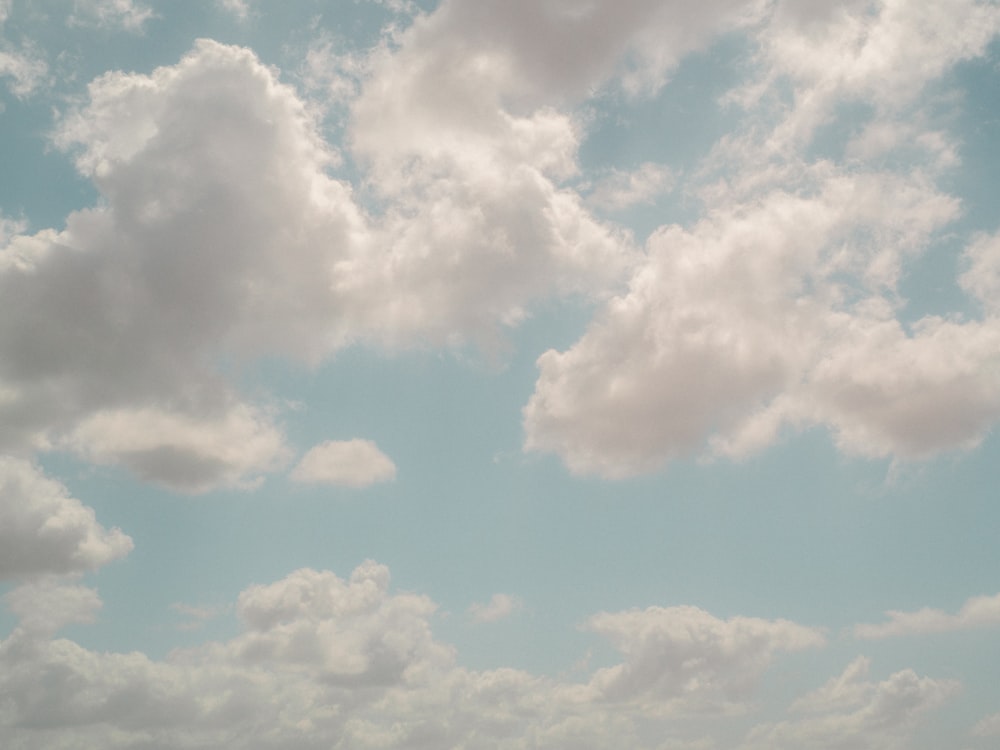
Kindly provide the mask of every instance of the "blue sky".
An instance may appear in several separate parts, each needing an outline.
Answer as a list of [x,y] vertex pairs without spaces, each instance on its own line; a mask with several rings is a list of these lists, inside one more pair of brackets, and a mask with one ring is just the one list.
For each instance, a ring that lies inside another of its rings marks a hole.
[[141,0],[0,1],[0,745],[16,749],[621,748],[625,750],[988,749],[1000,738],[1000,562],[996,424],[1000,419],[1000,227],[995,216],[1000,154],[1000,4],[970,0],[606,2],[447,0],[145,2]]

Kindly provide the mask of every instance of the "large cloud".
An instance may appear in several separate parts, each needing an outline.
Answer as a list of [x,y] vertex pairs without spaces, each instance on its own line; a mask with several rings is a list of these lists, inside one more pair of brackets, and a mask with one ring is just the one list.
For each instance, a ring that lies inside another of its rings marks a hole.
[[[914,96],[957,61],[980,54],[1000,27],[1000,12],[995,7],[955,0],[945,21],[921,6],[887,2],[872,9],[851,4],[825,14],[798,3],[780,4],[756,32],[762,81],[733,95],[748,106],[744,131],[719,143],[702,167],[704,214],[693,226],[663,226],[648,239],[646,261],[634,272],[627,292],[607,302],[576,345],[541,355],[535,393],[523,411],[527,448],[558,453],[573,472],[619,477],[656,469],[672,458],[705,452],[742,457],[775,441],[784,429],[826,426],[843,452],[917,459],[978,444],[1000,417],[1000,326],[991,301],[996,267],[994,241],[989,235],[973,239],[966,254],[968,269],[959,280],[985,314],[978,318],[957,314],[909,320],[900,287],[909,265],[940,238],[942,229],[960,217],[960,201],[938,190],[933,178],[949,164],[952,142],[940,132],[923,129]],[[886,135],[906,117],[917,149],[888,134],[879,149],[842,144],[840,158],[816,160],[808,151],[817,128],[832,119],[838,106],[858,100],[874,105],[868,124]],[[861,48],[837,41],[827,51],[840,62],[813,66],[812,36],[833,29],[865,40]],[[884,91],[883,62],[899,57],[896,82],[893,92]],[[790,80],[796,88],[790,102],[777,95]],[[921,65],[909,59],[909,38],[920,51]],[[941,26],[961,25],[957,35],[939,34]]]
[[[464,123],[460,99],[395,101],[408,47],[376,64],[353,111],[354,148],[370,165],[378,213],[362,211],[350,186],[328,175],[339,157],[319,135],[313,117],[298,96],[246,50],[202,40],[181,62],[146,75],[109,73],[90,84],[88,102],[61,118],[55,142],[74,154],[78,169],[102,194],[100,206],[70,214],[64,230],[13,236],[0,256],[0,425],[0,448],[69,448],[100,463],[122,462],[144,477],[184,490],[242,484],[285,463],[288,454],[271,408],[243,402],[225,376],[254,356],[278,355],[313,364],[359,338],[399,346],[424,341],[446,344],[474,338],[491,346],[499,327],[520,322],[533,304],[554,294],[601,293],[627,268],[627,239],[590,218],[577,194],[558,185],[559,178],[574,172],[578,137],[570,119],[550,109],[514,116],[497,103],[482,119]],[[150,421],[157,426],[136,443],[134,425]]]
[[125,556],[133,547],[132,540],[119,529],[105,529],[96,521],[94,511],[73,498],[61,484],[45,477],[35,466],[25,460],[0,456],[0,579],[33,577],[46,574],[64,575],[86,572]]
[[391,592],[386,567],[366,561],[345,580],[328,571],[300,570],[273,584],[250,587],[240,595],[237,608],[243,631],[231,640],[173,652],[160,662],[139,654],[97,653],[65,639],[50,640],[51,630],[60,623],[88,619],[99,602],[91,591],[77,587],[34,597],[27,590],[7,598],[23,622],[0,646],[0,734],[16,748],[199,748],[218,745],[237,750],[314,750],[319,747],[386,748],[474,748],[567,750],[658,747],[673,734],[668,718],[687,706],[671,700],[682,693],[718,720],[721,698],[730,706],[752,696],[751,688],[779,651],[819,645],[823,639],[813,630],[786,621],[739,618],[723,621],[692,607],[600,614],[588,625],[625,653],[625,664],[595,672],[586,683],[536,676],[516,669],[469,670],[457,665],[455,650],[433,639],[430,622],[436,607],[425,595]]

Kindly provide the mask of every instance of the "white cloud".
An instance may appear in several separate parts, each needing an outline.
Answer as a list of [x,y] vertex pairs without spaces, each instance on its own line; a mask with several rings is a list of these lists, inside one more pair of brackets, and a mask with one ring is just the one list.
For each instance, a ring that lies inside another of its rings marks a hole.
[[980,302],[983,307],[993,315],[1000,314],[1000,233],[991,235],[979,235],[971,242],[964,252],[963,257],[966,267],[959,277],[959,282],[963,289]]
[[808,174],[809,195],[774,188],[750,201],[716,209],[691,228],[663,227],[650,238],[646,263],[635,272],[627,293],[608,302],[579,341],[565,352],[548,351],[539,358],[540,377],[524,413],[527,449],[557,452],[574,472],[616,477],[654,470],[671,458],[704,452],[743,456],[774,442],[783,426],[826,425],[844,452],[920,458],[944,450],[975,445],[1000,416],[999,325],[992,319],[962,322],[929,317],[912,325],[909,333],[898,320],[896,286],[905,262],[928,243],[936,230],[957,216],[957,201],[939,193],[921,175],[846,173],[821,164]]
[[282,468],[290,457],[281,432],[271,424],[268,415],[245,405],[236,405],[217,415],[190,415],[167,412],[153,408],[99,411],[83,420],[59,445],[70,449],[94,464],[122,464],[143,479],[186,492],[199,492],[214,486],[252,486],[261,479],[261,474]]
[[521,601],[516,597],[502,593],[496,593],[491,597],[490,601],[484,604],[480,603],[473,603],[468,609],[468,613],[474,622],[481,623],[495,622],[506,618],[522,607]]
[[607,638],[624,657],[622,664],[596,671],[590,685],[602,699],[613,701],[646,700],[664,710],[673,703],[698,710],[722,710],[746,700],[776,653],[818,647],[826,644],[822,632],[789,621],[739,617],[722,620],[696,607],[679,606],[667,608],[654,607],[617,613],[601,613],[590,618],[586,628]]
[[251,11],[248,0],[216,0],[217,5],[225,11],[230,13],[240,21],[245,21],[249,16]]
[[[783,2],[764,8],[749,36],[758,46],[759,76],[727,97],[746,107],[742,128],[720,140],[695,175],[703,183],[689,188],[706,202],[702,218],[689,227],[663,226],[649,237],[646,260],[635,269],[627,292],[607,302],[578,343],[563,352],[548,351],[539,358],[537,388],[524,410],[525,449],[557,453],[573,473],[620,477],[656,470],[675,457],[705,454],[742,458],[775,442],[785,431],[825,426],[844,453],[915,460],[978,445],[1000,416],[1000,324],[993,313],[993,242],[983,235],[966,252],[967,271],[958,282],[987,309],[981,320],[953,315],[906,322],[899,284],[907,269],[960,215],[960,203],[937,188],[930,176],[956,163],[956,147],[947,133],[931,128],[917,95],[958,61],[981,55],[1000,29],[1000,7],[966,0],[953,0],[933,7],[887,0],[876,4]],[[817,159],[807,153],[817,129],[837,116],[839,106],[867,101],[874,113],[860,116],[863,135],[848,142],[839,158]],[[886,168],[885,152],[904,150],[901,167]]]
[[69,19],[70,24],[85,25],[91,25],[103,28],[119,28],[132,32],[142,32],[144,24],[156,15],[151,8],[133,0],[73,0],[73,11]]
[[974,736],[981,737],[991,737],[1000,736],[1000,712],[986,716],[978,722],[972,729],[970,733]]
[[77,623],[93,623],[102,603],[96,591],[86,586],[62,584],[48,577],[41,580],[21,585],[5,594],[3,599],[8,608],[19,618],[21,628],[35,636],[49,636],[65,625]]
[[45,80],[48,73],[48,66],[44,59],[40,58],[30,47],[17,50],[8,45],[4,45],[0,39],[0,79],[7,79],[7,85],[9,89],[15,96],[23,98],[31,94],[39,88]]
[[1000,594],[990,596],[972,597],[964,603],[957,613],[950,614],[938,609],[926,608],[911,612],[889,610],[887,614],[889,621],[877,624],[861,624],[854,627],[853,632],[857,638],[876,639],[904,635],[949,632],[1000,626]]
[[613,170],[593,187],[587,199],[591,205],[611,211],[620,211],[638,204],[652,203],[659,196],[672,190],[674,178],[670,169],[667,165],[645,162],[632,171]]
[[292,480],[297,482],[339,485],[360,488],[381,482],[392,481],[396,475],[396,468],[392,460],[381,451],[373,441],[361,439],[354,439],[346,441],[327,441],[310,449],[291,473]]
[[[0,733],[15,747],[100,747],[112,750],[141,747],[225,747],[237,750],[303,750],[341,745],[362,749],[504,748],[508,750],[584,750],[711,747],[705,742],[675,734],[679,693],[718,719],[714,698],[743,699],[777,652],[819,645],[823,639],[813,630],[785,622],[740,618],[722,621],[693,608],[597,615],[589,625],[625,653],[625,665],[596,672],[588,683],[574,683],[507,668],[474,672],[456,664],[456,650],[433,639],[431,624],[436,605],[423,595],[391,592],[387,568],[367,561],[345,579],[327,571],[301,569],[274,583],[248,587],[236,604],[243,631],[230,640],[171,652],[160,662],[142,655],[93,652],[67,640],[48,640],[44,631],[20,625],[0,646]],[[98,600],[81,590],[61,620],[90,617]],[[38,602],[18,612],[30,617]],[[652,683],[639,673],[658,672]]]
[[92,570],[128,554],[133,546],[132,540],[119,529],[106,530],[95,519],[94,511],[70,496],[64,486],[46,477],[26,460],[0,455],[0,579],[25,578],[48,574],[66,575]]
[[856,750],[899,750],[910,746],[912,731],[926,713],[936,708],[957,692],[960,686],[955,680],[937,680],[916,675],[912,670],[902,670],[877,683],[863,680],[868,674],[869,662],[863,658],[850,664],[844,674],[832,680],[818,691],[797,701],[796,708],[817,714],[806,718],[759,725],[752,730],[741,748],[768,750],[841,747]]
[[[624,237],[590,217],[576,193],[557,186],[558,175],[575,171],[576,129],[570,118],[547,108],[515,116],[497,105],[469,121],[460,99],[392,101],[396,85],[406,81],[408,56],[382,53],[352,114],[358,157],[369,159],[382,213],[370,216],[356,204],[351,187],[328,176],[337,156],[318,134],[313,112],[248,51],[203,40],[180,63],[145,74],[108,73],[90,84],[88,102],[61,117],[55,143],[73,153],[78,169],[103,195],[99,206],[69,215],[64,230],[14,236],[0,259],[0,393],[0,446],[20,450],[67,446],[97,462],[118,462],[162,484],[195,490],[250,483],[254,477],[279,465],[285,450],[269,410],[242,401],[222,372],[263,354],[315,363],[359,339],[392,346],[476,340],[493,347],[502,326],[516,325],[536,303],[553,295],[602,294],[627,268],[630,253]],[[150,415],[160,428],[135,450],[122,436]],[[246,444],[225,446],[238,431]]]

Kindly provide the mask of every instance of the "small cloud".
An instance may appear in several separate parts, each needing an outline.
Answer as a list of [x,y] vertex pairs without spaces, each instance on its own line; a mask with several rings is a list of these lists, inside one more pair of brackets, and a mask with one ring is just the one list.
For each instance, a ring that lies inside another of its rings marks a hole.
[[240,22],[248,20],[250,12],[250,8],[247,0],[217,0],[217,4],[221,9],[234,15]]
[[374,484],[393,480],[396,475],[396,467],[392,460],[381,451],[373,441],[362,439],[354,439],[346,441],[328,441],[314,447],[306,454],[292,472],[290,476],[293,481],[301,483],[327,484],[360,488]]
[[172,603],[169,608],[189,619],[176,625],[177,629],[184,631],[192,631],[201,629],[207,621],[217,618],[230,610],[231,606],[194,606],[181,603]]
[[990,596],[981,596],[968,599],[956,614],[950,614],[938,609],[924,608],[913,612],[887,611],[888,622],[875,624],[862,624],[855,626],[853,630],[855,637],[863,639],[879,639],[893,636],[950,632],[1000,626],[1000,594]]
[[611,211],[620,211],[636,205],[653,203],[658,196],[672,190],[674,177],[670,169],[664,165],[649,162],[645,162],[633,171],[612,170],[607,176],[596,184],[588,198],[589,202],[596,207]]
[[1000,737],[1000,712],[993,714],[985,717],[978,722],[971,731],[971,735],[979,737]]
[[155,16],[153,10],[146,6],[136,3],[132,0],[74,0],[74,12],[69,19],[70,25],[93,26],[100,28],[120,28],[131,32],[142,33],[144,24]]
[[481,623],[495,622],[508,617],[523,606],[521,601],[516,597],[501,593],[493,595],[487,604],[474,603],[466,610],[474,622]]

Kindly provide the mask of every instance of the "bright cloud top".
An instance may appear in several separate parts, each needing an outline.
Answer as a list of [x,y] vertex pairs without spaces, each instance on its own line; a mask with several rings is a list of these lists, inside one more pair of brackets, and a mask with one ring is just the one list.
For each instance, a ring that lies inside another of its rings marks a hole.
[[396,475],[396,465],[371,440],[353,439],[346,441],[327,441],[310,449],[290,474],[292,480],[301,483],[339,485],[358,488],[393,480]]

